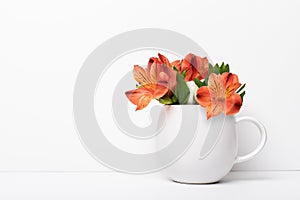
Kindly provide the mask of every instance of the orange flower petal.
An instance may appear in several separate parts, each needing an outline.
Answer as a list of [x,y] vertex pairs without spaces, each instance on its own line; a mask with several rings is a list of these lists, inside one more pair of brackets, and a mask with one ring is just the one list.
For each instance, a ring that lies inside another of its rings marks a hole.
[[172,91],[174,91],[176,86],[176,76],[177,72],[174,70],[170,68],[165,68],[164,71],[168,76],[168,89]]
[[[221,99],[216,97],[219,95],[222,95],[218,92],[220,91],[218,89],[215,94],[210,91],[211,84],[208,88],[208,86],[204,86],[200,87],[197,91],[196,98],[197,102],[202,106],[206,108],[207,119],[209,119],[213,116],[217,116],[218,115],[224,111],[224,101],[220,100]],[[216,74],[215,78],[214,75],[210,78],[212,78],[212,82],[214,80],[216,80],[219,78]],[[213,82],[214,84],[214,86],[217,86],[219,84],[216,82]],[[219,82],[223,83],[221,81],[217,81]]]
[[215,104],[216,103],[211,103],[206,109],[207,120],[208,119],[209,119],[214,116],[216,116],[222,113],[224,109],[224,108],[223,104],[219,103]]
[[207,63],[209,63],[207,58],[206,57],[202,58],[199,56],[195,56],[195,63],[192,63],[195,67],[202,77],[202,78],[206,78],[206,77],[208,74],[208,68],[209,64]]
[[192,74],[187,78],[189,78],[188,81],[192,80],[196,77],[201,80],[201,79],[206,78],[206,77],[208,74],[208,60],[206,57],[202,58],[191,53],[187,55],[186,56],[182,62],[182,70],[184,70],[188,71],[188,67],[190,69],[192,69]]
[[157,68],[157,64],[155,61],[150,67],[148,70],[149,70],[150,78],[152,82],[156,82],[157,80],[157,75],[158,71]]
[[175,89],[176,85],[176,73],[173,69],[169,68],[166,68],[159,64],[155,63],[153,63],[150,69],[150,75],[152,84],[153,83],[158,83],[163,85],[173,91]]
[[208,86],[204,86],[199,88],[197,92],[196,99],[198,103],[202,106],[206,108],[207,113],[207,119],[212,118],[210,117],[216,116],[223,112],[227,115],[232,115],[238,113],[240,109],[242,104],[242,100],[239,94],[235,93],[236,89],[238,89],[241,85],[239,82],[237,75],[225,72],[222,75],[213,73],[209,76]]
[[196,96],[196,100],[201,106],[206,108],[207,107],[211,104],[211,98],[209,90],[207,86],[204,86],[200,87],[197,91]]
[[185,81],[192,81],[193,80],[192,76],[193,78],[193,71],[191,70],[187,70],[189,71],[186,71]]
[[136,110],[137,112],[137,110],[141,110],[147,106],[153,98],[152,97],[152,96],[145,95],[141,97],[138,102]]
[[163,97],[168,91],[168,89],[165,85],[157,84],[155,86],[155,90],[153,92],[153,98],[155,98],[155,99]]
[[140,110],[147,106],[153,98],[153,90],[148,88],[137,88],[139,89],[132,90],[125,92],[125,94],[130,101],[137,106],[136,110]]
[[203,79],[203,75],[202,77],[201,74],[198,74],[200,73],[196,70],[198,69],[192,68],[192,75],[191,80],[194,80],[196,78],[200,80]]
[[145,69],[138,65],[134,65],[134,67],[133,71],[134,77],[137,82],[142,85],[146,84],[151,83],[151,82],[150,78],[145,70]]
[[171,65],[168,59],[163,55],[159,53],[158,54],[159,58],[167,67],[171,67]]
[[181,67],[181,61],[180,60],[176,60],[172,62],[171,61],[171,66],[174,67],[175,66],[179,71]]
[[191,64],[190,63],[187,59],[183,59],[181,62],[181,66],[179,70],[181,71],[179,72],[181,72],[185,70],[187,71],[187,70],[191,68]]
[[185,59],[183,59],[181,63],[181,68],[180,66],[179,71],[181,74],[184,70],[186,73],[185,80],[188,81],[193,81],[194,72],[189,61]]
[[222,74],[222,77],[223,83],[226,89],[226,97],[230,97],[241,85],[239,82],[238,76],[235,74],[230,73],[226,72]]
[[151,69],[150,68],[153,63],[158,63],[159,61],[159,59],[155,57],[151,57],[148,62],[148,64],[147,68]]
[[143,85],[143,87],[125,92],[125,94],[130,101],[137,106],[136,110],[140,110],[144,108],[149,104],[151,100],[155,98],[159,98],[163,96],[168,92],[168,88],[163,85],[157,84],[145,84],[147,85]]
[[195,55],[191,53],[187,54],[183,60],[184,60],[191,64],[193,59]]
[[158,75],[157,79],[157,83],[158,83],[167,87],[168,85],[169,80],[169,76],[164,72],[160,72]]
[[226,115],[232,115],[238,113],[242,105],[242,100],[239,94],[235,93],[234,93],[228,98],[226,98],[225,111]]
[[225,98],[225,90],[222,79],[221,75],[218,75],[214,73],[213,73],[211,74],[210,74],[208,82],[209,91],[211,95],[213,100],[217,100],[215,101],[221,100]]

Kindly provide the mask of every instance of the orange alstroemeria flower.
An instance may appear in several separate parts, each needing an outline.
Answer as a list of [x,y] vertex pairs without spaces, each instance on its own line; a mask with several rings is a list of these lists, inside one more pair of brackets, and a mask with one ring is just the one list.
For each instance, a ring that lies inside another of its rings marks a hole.
[[[168,59],[164,56],[162,54],[158,53],[158,58],[156,57],[151,57],[149,60],[148,65],[146,69],[147,73],[149,74],[154,78],[154,81],[157,81],[157,80],[155,80],[155,77],[159,77],[161,72],[164,72],[168,77],[168,83],[165,83],[169,89],[170,91],[174,91],[174,90],[176,86],[176,73],[173,69],[171,64]],[[158,80],[161,85],[163,82],[162,80]]]
[[150,58],[148,64],[147,68],[145,69],[138,65],[134,66],[133,74],[135,79],[140,85],[138,89],[128,91],[125,93],[127,97],[133,104],[137,105],[136,110],[140,110],[144,108],[149,104],[152,99],[157,99],[162,97],[168,93],[174,91],[176,84],[176,72],[172,69],[169,60],[164,56],[158,53],[159,57],[158,58],[154,57]]
[[237,75],[230,73],[226,72],[218,75],[214,73],[210,74],[208,82],[208,86],[204,86],[200,87],[197,91],[196,98],[197,101],[201,106],[206,108],[207,119],[211,118],[212,116],[216,116],[223,112],[227,115],[231,115],[235,114],[239,111],[242,104],[242,100],[239,94],[235,92],[241,85],[239,82]]
[[185,81],[192,81],[195,79],[193,78],[198,78],[199,80],[204,79],[205,79],[208,74],[208,69],[209,63],[207,58],[206,57],[202,58],[191,53],[187,55],[186,55],[184,59],[180,61],[178,60],[175,61],[171,63],[171,65],[176,67],[181,74],[184,71],[186,71]]

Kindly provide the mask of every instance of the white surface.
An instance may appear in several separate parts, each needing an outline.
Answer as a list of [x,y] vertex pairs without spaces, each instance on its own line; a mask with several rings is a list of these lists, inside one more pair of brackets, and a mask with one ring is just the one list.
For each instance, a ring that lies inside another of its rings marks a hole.
[[[264,123],[269,134],[269,140],[264,151],[253,160],[235,167],[238,169],[300,169],[300,152],[298,122],[300,109],[299,102],[300,86],[299,82],[300,22],[300,0],[253,0],[239,1],[235,0],[223,1],[219,0],[201,1],[166,1],[154,0],[149,3],[141,1],[114,1],[110,0],[100,1],[69,1],[63,0],[45,1],[31,0],[27,1],[9,0],[0,2],[0,95],[1,99],[0,108],[0,170],[98,170],[105,169],[92,159],[81,146],[74,129],[72,114],[72,95],[75,79],[82,63],[93,49],[112,36],[128,30],[146,27],[154,27],[170,29],[186,35],[200,44],[215,62],[225,61],[231,64],[232,71],[238,73],[242,82],[247,82],[245,102],[240,114],[253,116]],[[255,145],[257,134],[253,133],[255,129],[247,126],[248,131],[241,133],[242,153],[251,150]]]
[[286,199],[293,200],[300,200],[300,194],[299,186],[300,178],[300,172],[232,172],[218,184],[200,185],[188,185],[175,183],[160,176],[156,175],[129,175],[114,173],[42,173],[35,172],[31,173],[17,173],[11,172],[9,173],[0,173],[0,199],[11,200],[75,200],[97,200],[101,199],[110,200],[124,199],[139,200],[151,200],[155,199],[160,200],[170,199],[175,200],[203,199],[208,200],[216,199],[229,200],[254,200],[269,200],[267,199],[278,200]]

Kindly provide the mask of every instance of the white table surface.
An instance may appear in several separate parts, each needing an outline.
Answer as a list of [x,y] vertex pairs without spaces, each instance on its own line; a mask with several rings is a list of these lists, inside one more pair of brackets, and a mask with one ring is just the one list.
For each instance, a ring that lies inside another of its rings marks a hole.
[[122,174],[114,172],[0,172],[0,200],[7,200],[15,199],[22,200],[61,200],[85,200],[116,199],[141,200],[148,199],[154,200],[201,199],[209,200],[212,199],[232,200],[236,199],[245,200],[271,199],[274,200],[279,199],[296,200],[300,200],[300,171],[279,171],[267,172],[232,172],[219,183],[206,185],[190,185],[174,183],[158,174],[142,175],[134,175]]

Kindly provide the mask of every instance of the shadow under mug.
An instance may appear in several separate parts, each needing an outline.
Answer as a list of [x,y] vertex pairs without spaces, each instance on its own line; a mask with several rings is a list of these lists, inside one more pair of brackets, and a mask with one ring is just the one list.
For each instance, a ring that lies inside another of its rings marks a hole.
[[[220,115],[207,120],[205,109],[198,105],[171,105],[167,106],[163,106],[160,116],[164,115],[165,119],[164,124],[160,124],[162,120],[159,123],[162,136],[157,141],[157,147],[159,148],[171,142],[179,131],[186,132],[183,134],[193,134],[193,138],[186,150],[173,164],[161,171],[175,182],[188,183],[210,183],[217,182],[227,175],[232,168],[234,164],[244,162],[253,158],[263,149],[267,139],[266,128],[258,121],[251,117],[243,117],[227,116],[223,114]],[[236,130],[236,124],[243,121],[253,123],[258,128],[260,135],[260,142],[256,148],[253,151],[246,155],[240,156],[238,154],[238,138]],[[189,128],[182,129],[183,120],[184,122],[189,127],[195,126],[195,133],[191,133]],[[159,160],[164,158],[158,158]]]

